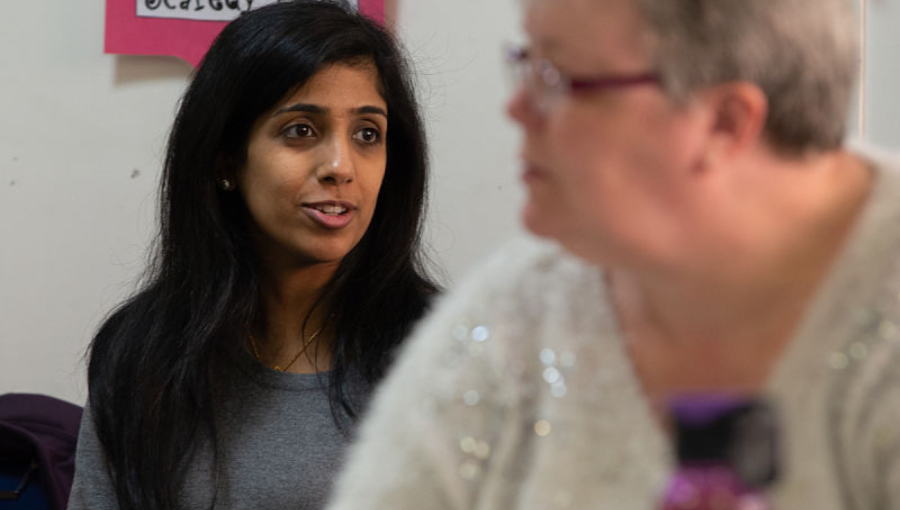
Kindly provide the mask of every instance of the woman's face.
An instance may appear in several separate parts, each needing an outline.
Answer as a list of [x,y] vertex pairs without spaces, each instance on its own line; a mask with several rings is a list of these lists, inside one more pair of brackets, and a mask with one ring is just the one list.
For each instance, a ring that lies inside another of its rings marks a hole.
[[[549,106],[522,85],[508,103],[508,113],[523,129],[523,178],[529,193],[523,212],[524,223],[534,233],[556,239],[573,252],[592,261],[610,264],[632,259],[635,254],[664,250],[679,237],[679,212],[689,201],[685,175],[697,157],[703,121],[691,108],[672,102],[655,83],[627,87],[576,91],[561,96]],[[613,76],[653,73],[649,32],[631,0],[533,0],[527,4],[525,28],[528,35],[530,56],[546,60],[571,78],[587,80]]]
[[238,188],[244,199],[253,222],[252,232],[258,249],[267,262],[296,266],[324,263],[337,263],[360,241],[372,220],[386,165],[387,105],[379,92],[377,69],[371,64],[350,65],[338,63],[322,69],[297,90],[259,118],[254,125],[249,136],[246,162],[238,173]]

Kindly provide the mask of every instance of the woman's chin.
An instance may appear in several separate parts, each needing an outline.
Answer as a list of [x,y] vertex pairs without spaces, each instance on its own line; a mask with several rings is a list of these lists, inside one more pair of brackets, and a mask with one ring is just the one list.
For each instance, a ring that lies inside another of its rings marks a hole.
[[520,219],[524,227],[531,233],[539,237],[559,240],[560,230],[557,225],[558,219],[551,212],[530,200],[528,200],[523,207],[520,215]]

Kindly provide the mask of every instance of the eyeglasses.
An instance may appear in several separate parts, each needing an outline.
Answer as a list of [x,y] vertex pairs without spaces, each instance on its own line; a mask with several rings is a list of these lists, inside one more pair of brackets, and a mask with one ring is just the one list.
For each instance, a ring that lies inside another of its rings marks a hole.
[[653,72],[646,72],[634,74],[610,74],[587,78],[574,78],[562,72],[548,60],[533,58],[526,47],[508,45],[506,51],[506,60],[514,83],[524,85],[532,101],[544,114],[562,98],[577,92],[598,91],[644,85],[660,85],[661,81],[659,75]]

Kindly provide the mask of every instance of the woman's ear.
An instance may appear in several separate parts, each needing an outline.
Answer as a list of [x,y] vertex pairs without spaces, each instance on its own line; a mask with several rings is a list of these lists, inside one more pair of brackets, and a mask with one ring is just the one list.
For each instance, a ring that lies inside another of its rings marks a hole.
[[768,101],[761,89],[754,84],[746,82],[728,82],[716,86],[708,91],[705,98],[712,110],[713,120],[710,133],[715,154],[710,154],[709,157],[720,159],[729,159],[758,144],[763,136],[768,110]]

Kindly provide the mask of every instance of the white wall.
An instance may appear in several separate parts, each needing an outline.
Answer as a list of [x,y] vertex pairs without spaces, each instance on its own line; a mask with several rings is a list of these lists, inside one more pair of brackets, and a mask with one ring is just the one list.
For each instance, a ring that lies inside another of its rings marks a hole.
[[865,97],[863,135],[867,140],[900,150],[900,30],[900,0],[869,0],[866,10],[866,23],[865,46],[866,58],[864,83]]
[[[42,392],[79,403],[86,397],[82,356],[92,334],[107,310],[133,290],[154,227],[155,193],[164,141],[178,99],[191,69],[175,58],[103,56],[102,51],[104,1],[37,0],[9,3],[0,20],[0,233],[0,391]],[[446,267],[449,279],[458,279],[469,267],[517,230],[517,210],[522,194],[516,178],[516,130],[503,118],[502,103],[507,94],[500,49],[502,42],[519,39],[516,0],[398,0],[396,28],[413,55],[431,137],[434,178],[428,237],[436,259]],[[900,147],[900,103],[895,96],[900,77],[896,57],[900,44],[900,14],[894,0],[883,0],[869,8],[869,57],[864,124],[869,139]]]
[[153,199],[159,168],[162,143],[190,67],[175,59],[104,56],[102,50],[104,6],[99,2],[40,1],[7,4],[0,21],[0,247],[0,391],[41,392],[78,402],[83,401],[85,386],[81,358],[88,341],[103,314],[132,288],[131,282],[141,268],[154,217]]
[[456,280],[475,262],[483,257],[518,228],[518,205],[522,195],[517,176],[517,133],[504,114],[504,102],[511,88],[504,65],[502,46],[511,41],[520,41],[518,0],[398,0],[399,8],[395,30],[407,44],[417,68],[420,95],[425,108],[432,151],[432,168],[433,172],[430,219],[430,241],[437,262],[447,269],[451,280]]

